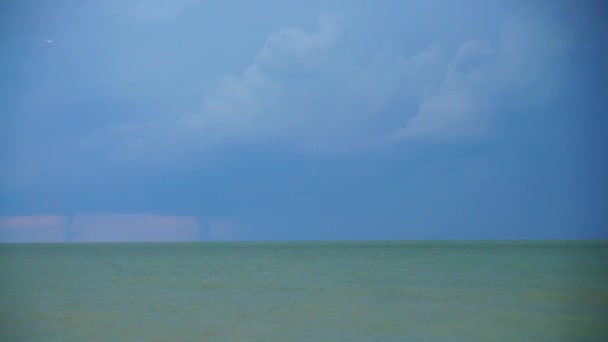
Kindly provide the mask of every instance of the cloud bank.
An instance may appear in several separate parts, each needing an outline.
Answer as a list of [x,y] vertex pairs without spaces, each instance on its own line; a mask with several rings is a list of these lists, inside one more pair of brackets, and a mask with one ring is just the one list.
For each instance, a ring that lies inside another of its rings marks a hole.
[[277,144],[309,152],[338,153],[366,150],[403,142],[449,142],[483,138],[496,128],[495,123],[513,104],[530,111],[549,102],[557,84],[558,70],[544,61],[565,54],[568,38],[553,22],[540,15],[512,16],[502,24],[498,41],[493,44],[478,40],[464,41],[456,51],[450,51],[439,44],[431,44],[426,48],[408,56],[389,46],[376,52],[367,60],[356,59],[349,55],[352,50],[344,37],[352,34],[344,23],[349,19],[339,14],[326,13],[319,16],[316,31],[308,31],[297,28],[283,28],[270,35],[252,63],[237,75],[227,74],[215,91],[204,96],[199,110],[182,115],[155,117],[146,122],[137,122],[114,127],[114,134],[127,143],[117,154],[142,156],[147,149],[158,152],[188,149],[199,151],[220,146],[239,144]]
[[0,218],[0,243],[14,243],[18,242],[29,243],[35,242],[46,243],[79,242],[146,242],[197,241],[201,240],[201,228],[198,221],[195,217],[148,214],[85,214],[76,216],[70,220],[68,217],[56,215],[8,216]]
[[200,236],[200,228],[197,219],[192,217],[184,217],[142,214],[91,214],[89,215],[77,215],[72,221],[70,228],[71,241],[76,242],[147,242],[170,241],[198,241]]
[[20,216],[0,217],[0,242],[21,243],[51,243],[64,242],[65,240],[68,221],[66,217],[54,215],[35,215],[33,216]]

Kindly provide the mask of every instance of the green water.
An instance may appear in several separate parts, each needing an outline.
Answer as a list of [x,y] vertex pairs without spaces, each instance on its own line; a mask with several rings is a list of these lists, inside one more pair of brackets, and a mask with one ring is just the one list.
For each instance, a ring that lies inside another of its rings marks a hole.
[[97,340],[174,341],[224,340],[261,341],[349,341],[608,341],[608,242],[375,242],[221,243],[0,245],[0,341],[93,341]]

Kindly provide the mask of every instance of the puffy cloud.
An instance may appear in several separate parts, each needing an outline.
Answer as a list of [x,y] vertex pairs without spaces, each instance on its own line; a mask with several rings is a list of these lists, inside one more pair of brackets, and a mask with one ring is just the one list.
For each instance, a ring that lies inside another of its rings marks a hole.
[[174,216],[169,216],[145,214],[91,214],[87,215],[78,215],[73,218],[70,227],[70,239],[75,242],[143,242],[166,241],[198,241],[200,237],[200,229],[198,220],[194,217]]
[[559,83],[559,68],[554,62],[567,53],[571,43],[571,33],[558,26],[541,13],[531,16],[527,11],[525,16],[521,14],[508,18],[502,26],[499,43],[496,47],[480,41],[468,41],[462,44],[456,54],[446,66],[446,71],[442,81],[419,97],[419,107],[416,115],[410,118],[405,126],[392,136],[392,140],[415,139],[420,140],[445,141],[483,137],[494,128],[494,121],[510,109],[517,108],[532,111],[550,102],[556,94]]
[[[555,38],[556,30],[551,21],[539,15],[535,21],[526,16],[505,21],[498,42],[490,43],[476,40],[464,41],[455,52],[446,51],[440,44],[433,44],[409,57],[390,47],[382,49],[366,60],[354,58],[349,54],[352,49],[342,37],[349,34],[344,24],[345,18],[336,14],[324,14],[319,17],[317,30],[312,32],[294,28],[285,28],[271,34],[253,62],[239,75],[226,75],[217,89],[203,98],[200,110],[176,117],[165,116],[114,128],[129,143],[119,153],[141,156],[145,148],[157,152],[165,150],[178,151],[188,148],[201,150],[227,144],[276,143],[306,151],[338,153],[376,148],[402,141],[450,141],[483,137],[494,128],[495,122],[512,103],[530,110],[550,99],[557,81],[555,69],[542,63],[547,59],[563,53],[567,37]],[[521,27],[531,29],[533,40],[521,34]]]
[[335,45],[337,40],[342,30],[342,26],[343,16],[336,14],[330,14],[326,13],[320,15],[318,19],[319,31],[312,33],[308,33],[302,30],[294,28],[284,28],[270,35],[265,45],[256,58],[256,65],[269,72],[288,73],[292,73],[304,70],[309,70],[319,65]]
[[504,73],[506,67],[498,51],[481,42],[475,41],[470,41],[463,44],[453,59],[447,64],[444,78],[438,85],[431,88],[419,96],[419,104],[417,113],[392,137],[397,140],[406,139],[451,140],[455,138],[467,138],[483,136],[486,132],[491,118],[495,114],[498,98],[510,85]]
[[278,137],[297,136],[310,130],[311,126],[324,125],[317,121],[322,113],[311,112],[311,109],[321,109],[326,101],[323,92],[327,90],[319,71],[328,65],[328,59],[340,35],[342,17],[338,15],[324,14],[319,17],[319,31],[311,33],[298,29],[282,29],[271,35],[253,63],[238,77],[227,75],[216,92],[204,98],[199,112],[183,117],[180,123],[184,129],[193,130],[205,144],[232,142],[246,142],[254,140],[273,140]]
[[[427,49],[407,58],[388,48],[378,52],[367,64],[359,65],[340,49],[344,17],[336,14],[324,14],[319,17],[319,31],[310,33],[299,29],[281,29],[270,36],[252,64],[246,68],[241,76],[226,75],[216,92],[204,97],[200,111],[182,116],[175,125],[163,125],[165,131],[173,129],[181,143],[185,139],[203,146],[214,146],[224,144],[258,142],[283,142],[301,149],[317,151],[344,152],[352,149],[369,147],[394,128],[394,122],[384,122],[383,115],[404,98],[413,101],[425,88],[440,80],[445,59],[439,46],[433,44]],[[150,123],[150,130],[157,133],[155,123]],[[149,145],[149,141],[140,140],[142,145]],[[161,142],[159,131],[156,142]]]
[[43,243],[65,242],[67,227],[67,218],[62,216],[52,215],[33,215],[31,216],[10,216],[0,217],[0,242],[20,242],[27,243],[38,242]]

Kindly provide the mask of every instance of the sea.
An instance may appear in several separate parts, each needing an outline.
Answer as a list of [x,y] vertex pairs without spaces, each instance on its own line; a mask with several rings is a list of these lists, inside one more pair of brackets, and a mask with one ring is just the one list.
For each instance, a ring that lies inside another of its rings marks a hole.
[[79,244],[0,244],[0,341],[608,341],[608,241],[495,241],[319,242],[302,242],[101,243]]

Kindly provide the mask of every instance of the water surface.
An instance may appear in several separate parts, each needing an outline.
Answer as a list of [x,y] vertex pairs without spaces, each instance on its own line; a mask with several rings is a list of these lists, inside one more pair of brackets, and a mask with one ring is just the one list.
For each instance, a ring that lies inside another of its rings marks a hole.
[[608,242],[581,242],[561,241],[539,242],[346,242],[87,244],[0,244],[0,338],[7,341],[172,340],[240,340],[263,341],[274,340],[329,341],[350,340],[371,341],[502,341],[525,340],[569,341],[573,340],[606,341],[608,334]]

